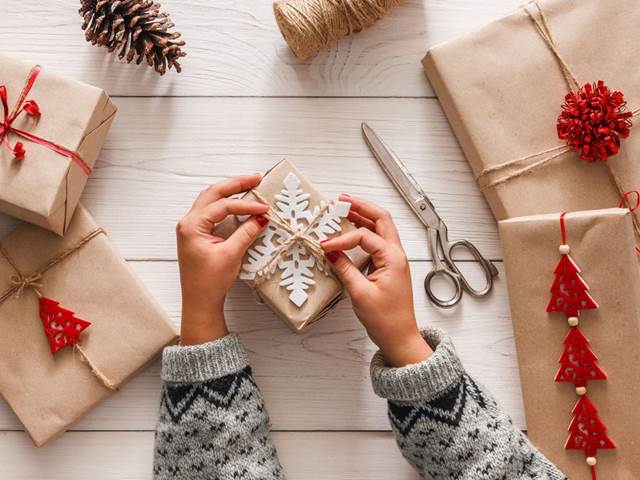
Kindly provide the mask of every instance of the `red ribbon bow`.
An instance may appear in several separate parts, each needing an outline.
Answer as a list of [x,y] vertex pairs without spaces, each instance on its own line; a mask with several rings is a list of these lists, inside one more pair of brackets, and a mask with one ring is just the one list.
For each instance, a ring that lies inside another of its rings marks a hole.
[[12,148],[8,138],[10,132],[29,141],[36,143],[52,150],[57,153],[74,161],[86,175],[90,175],[93,169],[74,152],[53,142],[34,135],[26,131],[15,128],[12,124],[17,117],[23,112],[32,117],[41,117],[41,110],[35,100],[26,100],[27,96],[34,84],[41,69],[39,66],[35,66],[29,75],[13,112],[9,111],[7,90],[5,85],[0,85],[0,100],[4,112],[3,119],[0,123],[0,140],[13,155],[18,160],[23,160],[26,153],[23,143],[18,140]]

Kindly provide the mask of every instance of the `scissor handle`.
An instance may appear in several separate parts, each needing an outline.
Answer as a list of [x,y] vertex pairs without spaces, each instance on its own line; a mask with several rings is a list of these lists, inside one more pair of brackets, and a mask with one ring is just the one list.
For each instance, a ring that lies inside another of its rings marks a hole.
[[[427,295],[432,302],[439,307],[446,308],[452,307],[458,303],[462,297],[463,289],[461,278],[458,274],[448,270],[441,265],[437,265],[435,269],[429,272],[426,276],[424,282],[424,288]],[[450,299],[441,299],[434,294],[431,288],[431,283],[437,276],[443,276],[450,280],[453,284],[455,289],[454,294]]]
[[[476,247],[470,242],[463,239],[445,243],[443,250],[445,260],[449,267],[458,275],[462,288],[474,297],[480,297],[484,296],[490,292],[493,286],[493,279],[498,275],[498,271],[491,261],[485,259]],[[451,252],[456,248],[464,248],[471,253],[474,258],[480,265],[485,275],[485,286],[480,289],[475,289],[469,284],[464,275],[460,272],[451,256]]]

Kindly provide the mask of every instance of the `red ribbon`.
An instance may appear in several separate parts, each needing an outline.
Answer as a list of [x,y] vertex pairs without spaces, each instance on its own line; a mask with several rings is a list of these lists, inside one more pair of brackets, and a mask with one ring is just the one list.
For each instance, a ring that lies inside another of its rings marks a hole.
[[[640,192],[636,190],[630,190],[632,191],[625,192],[620,201],[619,206],[622,209],[626,204],[631,212],[633,212],[640,207]],[[636,196],[636,201],[634,206],[631,206],[631,203],[629,202],[629,198],[632,194]]]
[[[624,193],[619,203],[619,207],[622,208],[626,205],[631,213],[632,212],[640,208],[640,192],[636,190],[632,190]],[[631,206],[631,202],[629,202],[629,197],[634,194],[636,198],[635,206]],[[640,254],[640,247],[635,247],[636,253]]]
[[53,151],[74,161],[87,176],[91,175],[92,169],[77,153],[70,150],[53,142],[16,128],[12,126],[13,121],[23,112],[30,116],[39,117],[41,114],[38,104],[33,100],[25,101],[28,94],[34,84],[42,68],[36,65],[29,75],[13,112],[9,113],[7,89],[4,85],[0,85],[0,99],[4,112],[3,119],[0,123],[0,139],[8,150],[12,152],[16,159],[21,160],[24,158],[26,151],[22,142],[16,142],[12,148],[8,138],[9,133],[15,134],[27,140],[43,146]]

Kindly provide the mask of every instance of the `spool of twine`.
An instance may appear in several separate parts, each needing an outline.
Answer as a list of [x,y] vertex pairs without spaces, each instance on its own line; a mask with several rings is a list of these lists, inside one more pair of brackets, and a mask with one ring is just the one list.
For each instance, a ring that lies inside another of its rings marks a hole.
[[273,6],[277,23],[284,38],[295,55],[302,59],[306,59],[314,55],[323,47],[338,39],[369,27],[378,21],[393,7],[398,4],[401,0],[276,0]]

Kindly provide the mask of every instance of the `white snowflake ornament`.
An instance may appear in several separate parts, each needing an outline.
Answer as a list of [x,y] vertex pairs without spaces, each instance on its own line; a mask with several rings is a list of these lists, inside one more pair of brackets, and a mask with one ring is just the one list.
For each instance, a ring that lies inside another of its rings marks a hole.
[[269,278],[277,270],[281,271],[279,285],[290,291],[289,298],[297,307],[301,307],[308,298],[307,289],[316,283],[314,279],[315,271],[319,270],[328,274],[320,248],[318,243],[330,235],[341,231],[341,219],[348,215],[350,207],[348,202],[328,202],[321,201],[319,205],[310,210],[310,194],[300,189],[300,179],[293,173],[289,173],[283,182],[284,188],[275,196],[276,208],[270,210],[271,222],[248,251],[247,263],[243,264],[240,276],[242,280],[254,280],[259,277]]

